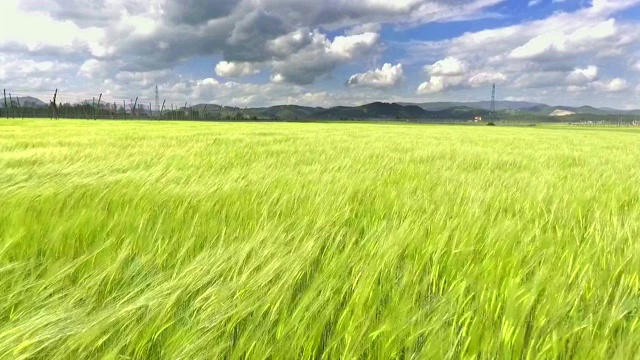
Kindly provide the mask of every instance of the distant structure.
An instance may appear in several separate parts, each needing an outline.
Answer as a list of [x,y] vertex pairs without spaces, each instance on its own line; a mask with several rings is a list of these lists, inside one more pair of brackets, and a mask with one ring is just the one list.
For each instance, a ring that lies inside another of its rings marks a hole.
[[490,109],[491,120],[494,121],[495,119],[496,104],[495,103],[496,91],[496,87],[495,83],[493,83],[492,92],[491,104]]
[[155,110],[156,114],[160,114],[160,110],[159,95],[159,90],[157,84],[155,87]]

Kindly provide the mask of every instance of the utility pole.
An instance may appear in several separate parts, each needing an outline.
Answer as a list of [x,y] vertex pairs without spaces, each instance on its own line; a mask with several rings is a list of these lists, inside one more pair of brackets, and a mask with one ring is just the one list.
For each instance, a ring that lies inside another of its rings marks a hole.
[[9,117],[7,105],[6,96],[6,89],[3,89],[4,103],[4,109],[7,120]]
[[56,121],[58,118],[56,102],[57,94],[58,90],[56,88],[54,95],[52,103],[52,119],[54,119],[55,117]]
[[10,103],[10,107],[12,115],[11,116],[12,118],[16,118],[15,117],[13,113],[13,103],[11,93],[9,93]]
[[162,117],[163,112],[165,105],[166,100],[167,99],[163,100],[162,107],[159,114],[159,117]]
[[23,118],[24,120],[24,112],[22,111],[19,99],[19,97],[17,97],[17,102],[18,108],[20,112],[22,120]]
[[157,113],[160,109],[159,98],[159,90],[157,84],[155,87],[155,103],[156,111]]
[[137,105],[138,97],[136,97],[135,102],[132,109],[132,119],[135,115],[135,110]]
[[97,114],[99,110],[100,106],[100,105],[102,94],[100,94],[99,97],[97,105],[97,107],[98,108],[94,109],[94,120],[97,120]]
[[492,92],[491,104],[490,111],[491,117],[491,121],[495,123],[495,115],[496,107],[495,103],[496,93],[496,88],[495,83],[493,83]]

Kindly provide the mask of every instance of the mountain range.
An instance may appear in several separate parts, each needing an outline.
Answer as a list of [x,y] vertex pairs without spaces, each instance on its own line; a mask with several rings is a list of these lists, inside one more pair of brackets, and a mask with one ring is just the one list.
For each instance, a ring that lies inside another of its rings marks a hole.
[[[491,102],[443,102],[421,103],[390,103],[376,102],[358,106],[339,106],[327,108],[292,105],[279,105],[270,107],[250,108],[245,109],[207,104],[206,112],[215,114],[219,112],[222,118],[234,117],[282,120],[304,120],[308,119],[325,120],[355,120],[378,119],[421,119],[434,121],[438,119],[449,120],[473,120],[476,116],[485,117],[490,115]],[[632,110],[628,111],[608,108],[556,106],[527,102],[498,101],[496,105],[497,116],[507,117],[520,116],[534,116],[538,118],[549,118],[559,116],[575,115],[606,116],[640,116],[640,110]],[[200,104],[193,107],[194,110],[203,111],[206,104]]]
[[[11,98],[7,97],[6,101],[8,106],[10,101],[12,101],[14,106],[18,106],[18,101],[20,102],[20,106],[27,107],[40,107],[47,106],[47,104],[39,99],[34,97],[26,96],[17,98],[15,97]],[[4,100],[0,95],[0,108],[4,108]]]
[[[211,115],[218,115],[222,118],[240,118],[278,120],[349,120],[388,119],[461,120],[472,120],[475,116],[485,117],[490,115],[491,101],[480,101],[478,102],[436,102],[414,103],[395,103],[375,102],[358,106],[338,106],[329,108],[294,105],[278,105],[269,107],[241,108],[208,104],[199,104],[189,108],[200,112],[205,111]],[[610,116],[640,116],[640,110],[622,110],[604,107],[598,108],[587,106],[578,107],[560,106],[552,106],[545,104],[521,101],[495,101],[497,116],[512,116],[525,115],[543,117],[575,115]],[[32,106],[46,106],[45,102],[33,97],[20,97],[21,106],[28,104]],[[0,100],[0,107],[4,106],[4,102]]]

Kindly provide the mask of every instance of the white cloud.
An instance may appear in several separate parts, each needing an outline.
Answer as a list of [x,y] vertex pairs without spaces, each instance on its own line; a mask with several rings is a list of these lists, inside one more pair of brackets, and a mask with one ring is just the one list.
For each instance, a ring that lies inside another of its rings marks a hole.
[[592,7],[587,10],[589,14],[596,15],[600,15],[607,16],[612,13],[637,5],[640,2],[637,0],[592,0]]
[[463,75],[466,71],[466,64],[454,57],[448,57],[431,65],[426,66],[425,69],[430,75],[435,76],[454,76]]
[[597,66],[591,65],[584,69],[578,68],[574,69],[567,77],[567,83],[574,85],[579,85],[592,82],[597,79],[599,70]]
[[339,94],[334,92],[318,91],[310,91],[301,86],[271,83],[257,84],[230,82],[221,82],[211,77],[193,81],[183,80],[174,84],[169,88],[162,90],[164,95],[176,98],[181,96],[189,98],[195,103],[210,103],[225,104],[229,106],[266,106],[292,104],[308,106],[332,106],[338,104],[352,105],[366,102],[366,88],[356,93]]
[[607,81],[600,81],[593,84],[598,89],[607,92],[615,93],[616,92],[620,92],[628,88],[628,83],[626,79],[617,78]]
[[581,86],[571,85],[567,87],[567,91],[573,93],[579,93],[587,89],[587,87],[585,86]]
[[293,104],[303,106],[329,106],[331,103],[331,95],[326,92],[308,92],[298,96],[291,96],[287,97],[286,104]]
[[218,76],[229,77],[241,77],[256,74],[260,72],[259,65],[253,63],[245,62],[233,62],[221,61],[215,66],[215,71]]
[[[640,4],[640,0],[623,0],[621,1],[600,1],[573,12],[557,12],[545,19],[529,21],[505,27],[466,33],[456,38],[436,41],[411,42],[410,57],[402,60],[406,64],[416,64],[423,58],[453,58],[466,65],[464,70],[454,71],[461,76],[467,77],[467,81],[458,84],[457,80],[446,76],[430,79],[419,87],[419,92],[441,92],[450,88],[456,94],[469,93],[468,88],[492,82],[486,74],[498,73],[509,79],[502,84],[513,94],[525,94],[536,101],[555,103],[570,85],[575,97],[565,98],[561,101],[600,104],[602,93],[611,92],[621,93],[629,89],[628,83],[640,80],[634,73],[624,81],[597,81],[602,78],[619,76],[614,70],[626,66],[634,67],[635,62],[627,65],[625,58],[636,58],[640,51],[640,24],[615,15],[619,11]],[[618,101],[609,98],[607,107]]]
[[277,83],[278,84],[283,83],[285,82],[285,78],[282,74],[278,73],[274,73],[270,78],[273,83]]
[[[343,100],[334,93],[358,93],[363,103],[381,93],[372,88],[391,87],[399,76],[383,63],[402,64],[403,76],[421,93],[448,93],[440,98],[462,96],[472,98],[480,93],[472,88],[499,83],[515,96],[527,96],[554,101],[571,87],[576,98],[598,101],[604,93],[614,93],[606,98],[611,102],[633,93],[634,87],[640,80],[638,73],[620,74],[618,70],[640,69],[640,24],[618,14],[639,4],[640,0],[585,0],[581,9],[570,12],[559,11],[541,20],[525,21],[515,25],[468,33],[455,38],[428,42],[411,42],[397,52],[398,44],[381,37],[392,27],[400,37],[406,28],[435,21],[447,21],[491,16],[503,0],[413,0],[383,1],[223,0],[101,0],[90,2],[79,0],[3,0],[0,21],[8,31],[0,32],[0,74],[6,87],[24,90],[64,87],[64,94],[108,92],[116,97],[153,97],[153,86],[158,82],[166,97],[185,98],[208,93],[221,101],[262,104],[277,101],[294,101],[299,97],[332,103]],[[350,63],[370,70],[350,77],[363,88],[353,91],[341,88],[343,78],[334,75],[334,71]],[[212,63],[208,74],[198,70],[179,73],[194,58],[225,59],[218,64]],[[256,74],[260,69],[266,73],[258,82],[272,81],[267,84],[244,84],[219,80]],[[425,65],[424,59],[440,60],[426,67],[427,79],[419,86],[413,82],[418,75],[414,65]],[[399,88],[385,93],[389,99],[395,96],[409,96]],[[406,52],[415,59],[399,58]],[[312,85],[319,80],[324,81],[318,88]],[[552,1],[534,1],[538,6]]]
[[532,59],[548,53],[560,53],[565,51],[566,47],[566,36],[563,32],[557,31],[536,36],[536,37],[530,40],[525,44],[516,48],[510,52],[509,57],[513,59]]
[[108,69],[109,65],[96,59],[89,59],[84,62],[80,67],[79,72],[78,70],[78,75],[89,79],[95,79],[97,80],[102,79],[108,76]]
[[425,94],[438,93],[443,91],[448,88],[461,85],[464,81],[464,76],[431,76],[429,80],[420,84],[417,90],[417,94]]
[[304,85],[312,83],[318,78],[328,73],[340,65],[348,63],[361,56],[375,51],[380,35],[376,33],[367,33],[345,36],[337,36],[332,41],[323,34],[316,31],[309,35],[310,40],[309,44],[301,48],[293,54],[281,60],[273,61],[273,68],[272,81],[278,83],[284,82]]
[[376,33],[368,32],[357,34],[358,35],[338,36],[334,38],[333,42],[326,41],[327,53],[331,54],[343,59],[351,59],[362,51],[370,48],[378,42],[380,36]]
[[164,82],[171,77],[171,72],[168,70],[154,70],[156,71],[139,72],[125,71],[121,71],[116,74],[114,78],[120,85],[143,87],[144,88],[153,88],[156,84]]
[[441,76],[432,76],[429,81],[420,84],[417,90],[417,94],[421,95],[422,94],[428,94],[442,92],[445,88],[445,78]]
[[[5,30],[0,32],[0,47],[9,44],[18,44],[25,47],[29,51],[33,52],[44,49],[57,48],[68,52],[73,51],[72,47],[93,44],[101,38],[103,33],[95,28],[88,28],[82,29],[72,22],[59,21],[54,19],[44,11],[36,12],[28,12],[21,9],[21,1],[17,0],[3,0],[2,7],[2,11],[0,11],[0,23],[6,29],[10,29],[10,31]],[[41,32],[35,29],[43,29]]]
[[433,64],[425,66],[424,69],[430,76],[429,80],[419,85],[416,93],[420,94],[437,93],[442,91],[449,87],[460,85],[464,80],[463,74],[464,76],[467,71],[467,64],[454,57],[446,57],[445,59],[437,61]]
[[570,33],[558,30],[545,33],[537,36],[530,40],[525,44],[514,49],[510,52],[509,57],[515,59],[534,59],[549,55],[553,56],[565,53],[578,53],[591,50],[595,43],[609,39],[613,37],[617,34],[617,29],[615,19],[610,19],[599,23],[593,27],[580,27]]
[[507,76],[499,72],[482,72],[473,76],[469,80],[469,84],[473,87],[477,87],[492,84],[494,83],[501,84],[505,83],[507,80]]
[[528,5],[528,7],[532,7],[537,5],[540,4],[542,0],[529,0]]
[[403,77],[403,69],[402,64],[393,65],[386,63],[380,69],[376,69],[361,73],[351,76],[347,83],[352,86],[356,86],[376,88],[388,88],[396,86],[400,83]]
[[367,23],[365,24],[360,24],[348,29],[345,31],[345,35],[356,35],[364,33],[379,33],[381,29],[381,25],[378,23]]
[[70,70],[75,68],[74,64],[55,60],[48,60],[42,61],[30,59],[26,59],[15,56],[7,56],[9,57],[0,56],[0,80],[10,93],[15,88],[23,89],[31,87],[36,89],[51,88],[57,84],[60,85],[66,81],[60,76],[67,76]]
[[[169,69],[194,56],[221,55],[229,63],[220,63],[216,73],[221,76],[241,76],[255,73],[257,67],[272,67],[272,76],[285,82],[306,84],[330,73],[338,66],[352,61],[379,43],[379,31],[383,24],[411,26],[437,21],[446,21],[482,16],[482,11],[504,0],[458,0],[453,3],[436,0],[402,0],[391,2],[377,0],[345,1],[260,0],[258,5],[254,0],[205,1],[193,0],[101,0],[89,3],[79,0],[4,0],[0,14],[0,23],[11,31],[0,31],[0,53],[3,47],[31,53],[56,51],[74,57],[83,67],[78,74],[85,77],[103,74],[92,60],[119,65],[106,73],[114,73],[121,70],[137,72]],[[345,35],[329,39],[319,31],[343,30]],[[301,66],[296,65],[298,60],[306,60]]]

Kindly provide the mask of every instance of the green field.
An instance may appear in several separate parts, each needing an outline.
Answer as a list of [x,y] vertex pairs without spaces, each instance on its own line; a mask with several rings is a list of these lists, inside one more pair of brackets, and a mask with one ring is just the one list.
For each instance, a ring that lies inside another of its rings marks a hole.
[[0,359],[308,359],[494,359],[498,358],[625,359],[640,357],[640,130],[608,128],[446,126],[381,124],[202,123],[20,120],[0,120]]

